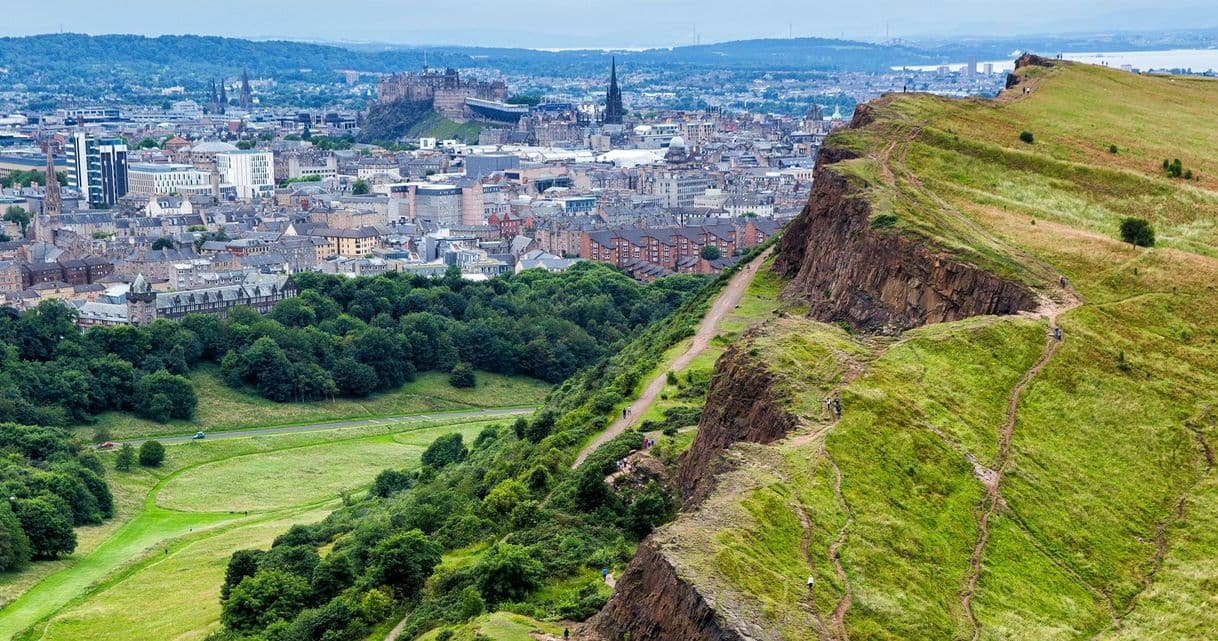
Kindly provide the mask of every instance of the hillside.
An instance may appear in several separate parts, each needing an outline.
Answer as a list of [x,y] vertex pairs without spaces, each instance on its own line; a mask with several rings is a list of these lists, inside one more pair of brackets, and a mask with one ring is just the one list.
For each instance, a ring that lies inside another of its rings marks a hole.
[[[1204,639],[1218,629],[1218,481],[1211,470],[1218,432],[1212,410],[1218,378],[1218,226],[1218,131],[1212,127],[1218,84],[1198,79],[1138,76],[1115,70],[1025,57],[1005,92],[994,101],[958,101],[923,95],[890,95],[861,108],[850,128],[832,135],[822,152],[811,202],[785,234],[773,269],[785,286],[774,319],[744,334],[716,364],[697,436],[676,474],[684,512],[641,544],[606,608],[585,627],[589,637],[638,641],[712,639]],[[1124,217],[1147,218],[1157,231],[1158,244],[1149,250],[1120,242],[1118,229]],[[1161,164],[1177,157],[1194,179],[1171,178]],[[840,396],[841,418],[824,400]]]

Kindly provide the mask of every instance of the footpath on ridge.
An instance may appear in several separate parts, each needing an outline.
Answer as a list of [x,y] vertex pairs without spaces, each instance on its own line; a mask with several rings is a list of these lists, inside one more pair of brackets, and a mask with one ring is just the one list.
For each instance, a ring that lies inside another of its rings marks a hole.
[[773,250],[772,247],[759,255],[730,279],[726,286],[713,303],[699,325],[687,350],[662,369],[646,386],[643,391],[629,407],[628,411],[616,420],[581,450],[572,465],[572,470],[581,465],[588,456],[602,445],[623,433],[634,425],[658,396],[666,383],[668,371],[679,371],[685,368],[708,347],[715,335],[718,323],[737,306],[756,274],[759,266],[763,264]]

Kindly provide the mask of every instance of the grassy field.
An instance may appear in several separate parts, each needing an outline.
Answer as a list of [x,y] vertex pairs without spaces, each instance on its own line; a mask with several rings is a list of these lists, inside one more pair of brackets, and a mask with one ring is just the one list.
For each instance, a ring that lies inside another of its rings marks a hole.
[[[830,615],[847,590],[834,565],[839,561],[853,596],[843,621],[851,639],[969,639],[976,629],[980,639],[1211,639],[1218,628],[1218,493],[1211,455],[1218,443],[1218,297],[1218,131],[1209,125],[1218,106],[1218,82],[1148,77],[1095,67],[1061,65],[1022,71],[1033,91],[986,102],[903,95],[879,102],[871,125],[834,136],[860,156],[832,167],[858,181],[875,212],[897,215],[894,233],[921,239],[940,250],[1052,294],[1058,273],[1066,276],[1085,304],[1059,318],[1065,341],[1018,397],[1009,455],[969,611],[962,601],[986,488],[978,478],[994,466],[1008,404],[1019,380],[1045,354],[1046,323],[1034,316],[974,319],[913,330],[898,339],[847,335],[833,327],[806,320],[774,320],[749,339],[757,359],[779,374],[784,404],[802,420],[800,431],[777,447],[739,446],[739,469],[719,479],[719,491],[697,512],[685,515],[656,536],[683,578],[690,577],[709,601],[795,640],[831,626]],[[1125,215],[1150,219],[1161,242],[1152,250],[1119,243],[1117,225]],[[1180,158],[1197,179],[1170,179],[1160,168],[1163,158]],[[828,420],[821,402],[839,388],[845,412],[836,424]],[[804,581],[810,573],[817,579],[810,611]],[[1035,144],[1020,142],[1020,131],[1034,132]]]
[[340,399],[324,402],[279,404],[250,393],[229,388],[220,380],[216,366],[203,366],[190,374],[199,400],[195,419],[188,421],[174,421],[164,424],[138,418],[131,414],[113,412],[102,415],[96,425],[77,428],[80,434],[88,439],[96,427],[107,429],[115,440],[137,439],[158,436],[188,434],[198,431],[223,431],[243,429],[251,426],[266,427],[327,422],[501,406],[505,399],[521,406],[537,405],[542,401],[550,388],[545,382],[484,372],[477,372],[477,387],[469,389],[457,389],[448,384],[446,375],[434,372],[423,373],[397,391],[383,393],[364,399]]
[[479,135],[484,125],[474,122],[460,123],[447,119],[437,113],[431,112],[408,131],[404,137],[410,139],[425,137],[435,138],[439,140],[458,139],[468,144],[478,144]]
[[112,532],[93,545],[82,549],[32,586],[25,582],[8,587],[21,595],[0,613],[0,638],[60,639],[201,638],[218,622],[219,608],[216,596],[228,557],[234,549],[264,546],[293,523],[318,520],[337,505],[339,493],[364,488],[382,468],[415,466],[423,448],[439,435],[458,431],[471,440],[489,421],[448,424],[438,420],[428,424],[384,424],[333,431],[321,431],[184,443],[168,447],[166,463],[160,468],[109,473],[121,506]]

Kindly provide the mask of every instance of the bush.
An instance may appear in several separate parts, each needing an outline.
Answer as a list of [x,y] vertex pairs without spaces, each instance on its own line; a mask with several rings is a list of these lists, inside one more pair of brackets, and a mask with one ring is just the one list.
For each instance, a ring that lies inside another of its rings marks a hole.
[[476,380],[473,366],[469,363],[462,362],[455,365],[451,371],[449,378],[449,384],[455,388],[473,388],[476,384]]
[[1031,132],[1027,131],[1020,132],[1019,139],[1026,144],[1034,144],[1034,136]]
[[454,433],[439,437],[432,442],[422,455],[422,463],[435,469],[440,469],[450,464],[463,460],[468,452],[463,442],[461,433]]
[[1120,229],[1120,234],[1123,241],[1137,246],[1146,247],[1152,247],[1155,243],[1155,233],[1152,226],[1147,220],[1138,218],[1126,218],[1121,222]]
[[722,255],[720,250],[717,246],[706,244],[700,250],[700,257],[706,260],[718,260]]
[[148,467],[157,467],[163,462],[165,455],[165,448],[159,441],[153,440],[143,442],[139,449],[139,462],[141,466]]
[[1110,154],[1117,154],[1119,150],[1118,151],[1118,147],[1114,144],[1110,144],[1108,150]]
[[130,471],[134,465],[136,460],[135,448],[129,443],[124,443],[121,447],[117,455],[115,463],[115,469],[119,471]]
[[12,512],[9,501],[0,499],[0,572],[8,572],[23,568],[31,558],[31,551],[29,539],[22,528],[21,523],[16,514]]
[[18,500],[16,507],[16,515],[27,538],[32,559],[53,559],[63,554],[69,554],[76,548],[76,537],[71,520],[62,513],[50,502],[41,498]]
[[894,214],[887,213],[878,215],[871,219],[870,226],[874,229],[891,228],[897,223],[898,217]]
[[544,570],[542,564],[531,556],[527,548],[512,544],[499,544],[490,550],[476,566],[474,571],[478,588],[486,602],[493,604],[508,600],[521,598],[539,586]]

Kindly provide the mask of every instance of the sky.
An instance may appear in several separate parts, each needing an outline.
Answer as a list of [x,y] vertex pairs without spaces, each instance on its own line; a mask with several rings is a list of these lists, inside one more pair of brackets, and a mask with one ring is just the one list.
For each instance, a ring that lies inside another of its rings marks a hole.
[[868,0],[864,3],[797,0],[347,0],[337,3],[330,0],[197,0],[177,3],[158,0],[57,0],[51,12],[44,3],[20,2],[4,8],[0,35],[10,36],[57,32],[163,34],[196,34],[338,42],[379,42],[422,45],[441,44],[543,48],[660,47],[765,37],[810,36],[880,41],[890,38],[978,35],[1001,36],[1066,32],[1218,27],[1218,0],[1184,0],[1177,2],[1138,0]]

